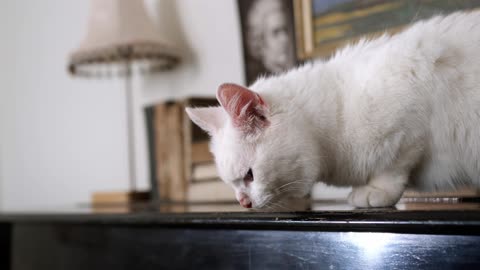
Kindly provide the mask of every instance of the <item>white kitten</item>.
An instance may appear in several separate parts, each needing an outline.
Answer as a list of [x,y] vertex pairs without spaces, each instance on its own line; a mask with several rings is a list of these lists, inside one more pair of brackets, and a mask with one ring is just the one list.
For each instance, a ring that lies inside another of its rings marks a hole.
[[337,186],[355,186],[348,199],[351,204],[358,207],[384,207],[394,205],[400,198],[407,184],[426,189],[453,188],[468,184],[479,186],[480,172],[480,12],[455,13],[446,17],[438,17],[417,23],[402,33],[392,36],[385,35],[372,41],[363,40],[338,52],[329,60],[310,63],[284,74],[258,80],[249,89],[233,84],[221,84],[216,96],[222,106],[214,108],[188,108],[187,112],[193,121],[212,135],[211,150],[214,154],[220,177],[234,188],[241,205],[248,208],[281,210],[281,205],[291,209],[290,201],[307,196],[316,180]]

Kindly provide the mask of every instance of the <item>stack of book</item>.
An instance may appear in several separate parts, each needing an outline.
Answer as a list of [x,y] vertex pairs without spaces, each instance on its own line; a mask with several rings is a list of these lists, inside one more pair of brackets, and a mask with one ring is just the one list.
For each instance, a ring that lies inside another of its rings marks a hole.
[[218,175],[217,169],[212,155],[209,151],[208,145],[208,141],[198,141],[192,143],[191,151],[192,155],[190,171],[190,182],[187,196],[189,201],[231,201],[235,199],[233,190],[226,184],[221,181]]
[[235,201],[234,191],[219,179],[213,157],[209,150],[209,136],[191,121],[185,111],[185,107],[219,106],[215,98],[190,98],[185,100],[156,104],[146,109],[146,116],[149,141],[152,195],[154,199],[175,201],[202,202]]

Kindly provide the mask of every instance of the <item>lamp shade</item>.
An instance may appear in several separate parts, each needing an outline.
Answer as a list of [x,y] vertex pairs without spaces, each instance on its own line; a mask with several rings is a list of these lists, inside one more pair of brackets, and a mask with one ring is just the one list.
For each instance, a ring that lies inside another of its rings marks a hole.
[[100,70],[93,67],[100,65],[119,63],[127,61],[145,60],[148,64],[150,70],[156,70],[169,69],[179,62],[179,55],[173,46],[157,32],[153,24],[146,13],[142,0],[91,0],[90,11],[90,15],[88,23],[87,34],[77,49],[71,53],[68,68],[73,75],[85,76],[98,75]]

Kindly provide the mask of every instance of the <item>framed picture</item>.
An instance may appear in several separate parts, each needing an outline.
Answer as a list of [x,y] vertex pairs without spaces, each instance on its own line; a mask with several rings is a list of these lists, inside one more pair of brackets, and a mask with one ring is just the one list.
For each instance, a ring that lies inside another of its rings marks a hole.
[[255,81],[259,76],[278,73],[293,67],[297,64],[294,27],[293,4],[292,0],[237,0],[240,17],[242,33],[243,46],[246,80],[248,85]]
[[302,60],[318,57],[328,57],[336,49],[365,36],[374,37],[385,32],[394,33],[399,31],[412,22],[439,14],[445,14],[453,11],[473,9],[480,7],[480,0],[397,0],[393,1],[387,0],[294,0],[295,22],[297,37],[297,57]]

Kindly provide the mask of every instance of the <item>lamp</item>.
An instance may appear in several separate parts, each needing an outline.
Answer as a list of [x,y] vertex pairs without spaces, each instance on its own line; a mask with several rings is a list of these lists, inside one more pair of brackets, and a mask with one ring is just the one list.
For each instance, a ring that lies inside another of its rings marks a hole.
[[170,44],[157,33],[145,10],[142,0],[90,0],[90,14],[86,36],[78,48],[71,53],[68,65],[68,70],[73,76],[86,77],[102,77],[119,76],[125,78],[125,84],[127,111],[126,113],[127,125],[129,177],[130,189],[136,192],[136,167],[134,146],[134,121],[132,112],[133,106],[133,98],[131,78],[134,64],[143,72],[156,72],[170,69],[179,63],[179,56],[174,47]]

